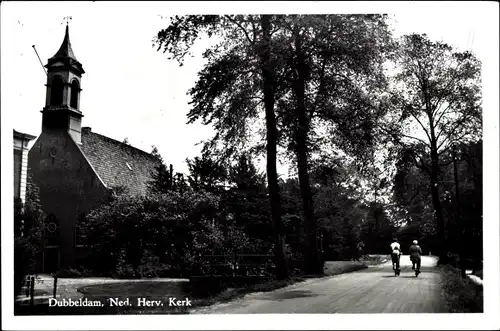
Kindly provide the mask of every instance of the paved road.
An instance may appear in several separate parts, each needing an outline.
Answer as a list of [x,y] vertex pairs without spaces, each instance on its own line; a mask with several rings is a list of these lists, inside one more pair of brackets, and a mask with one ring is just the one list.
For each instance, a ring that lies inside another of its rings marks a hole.
[[439,273],[435,268],[437,260],[432,257],[423,257],[421,271],[418,279],[411,268],[411,263],[408,256],[401,256],[401,263],[402,271],[400,277],[395,277],[390,262],[380,266],[371,267],[357,272],[319,279],[313,279],[271,292],[250,294],[240,299],[224,304],[219,304],[190,312],[202,314],[228,314],[275,313],[447,313],[439,283]]

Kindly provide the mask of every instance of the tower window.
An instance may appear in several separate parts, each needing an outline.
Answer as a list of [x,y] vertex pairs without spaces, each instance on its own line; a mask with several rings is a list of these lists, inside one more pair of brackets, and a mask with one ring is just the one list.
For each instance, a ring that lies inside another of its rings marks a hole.
[[78,106],[79,86],[78,81],[74,80],[71,85],[71,97],[70,106],[73,108],[77,109],[78,107]]
[[63,83],[62,79],[58,76],[55,76],[53,80],[51,86],[51,100],[50,104],[53,106],[60,106],[62,105],[63,97]]

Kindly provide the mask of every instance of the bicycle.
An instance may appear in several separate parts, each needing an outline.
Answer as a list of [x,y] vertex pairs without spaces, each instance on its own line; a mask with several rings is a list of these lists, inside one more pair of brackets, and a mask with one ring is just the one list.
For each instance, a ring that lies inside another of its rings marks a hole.
[[397,268],[397,264],[399,264],[400,256],[396,257],[398,258],[398,263],[394,263],[393,261],[393,269],[396,277],[400,275],[401,269],[399,268]]
[[411,259],[413,265],[412,269],[414,269],[415,273],[415,277],[419,277],[418,276],[421,272],[420,270],[416,268],[417,262],[417,261],[412,258]]

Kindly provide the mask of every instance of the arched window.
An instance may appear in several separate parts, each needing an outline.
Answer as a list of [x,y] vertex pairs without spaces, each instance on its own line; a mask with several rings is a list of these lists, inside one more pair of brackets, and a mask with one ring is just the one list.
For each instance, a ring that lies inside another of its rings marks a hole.
[[71,95],[70,106],[73,108],[77,109],[78,107],[79,86],[79,85],[77,80],[74,80],[71,85]]
[[61,77],[57,76],[52,80],[51,89],[51,100],[50,105],[55,106],[60,106],[62,105],[63,97],[63,81]]

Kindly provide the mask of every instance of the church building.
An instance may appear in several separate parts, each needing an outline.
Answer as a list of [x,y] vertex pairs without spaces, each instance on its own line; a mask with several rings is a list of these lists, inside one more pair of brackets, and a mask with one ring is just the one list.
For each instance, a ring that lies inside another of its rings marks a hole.
[[39,188],[41,206],[48,218],[45,227],[43,256],[40,265],[40,272],[53,272],[61,268],[78,265],[78,261],[85,253],[78,230],[78,220],[89,211],[106,202],[112,193],[120,190],[132,195],[142,195],[146,193],[147,184],[160,161],[157,157],[141,150],[94,132],[88,127],[82,127],[83,112],[80,108],[81,86],[81,77],[85,72],[82,65],[76,58],[70,43],[68,26],[66,26],[64,39],[58,51],[47,63],[46,103],[42,111],[42,130],[28,154],[28,171],[34,184]]

